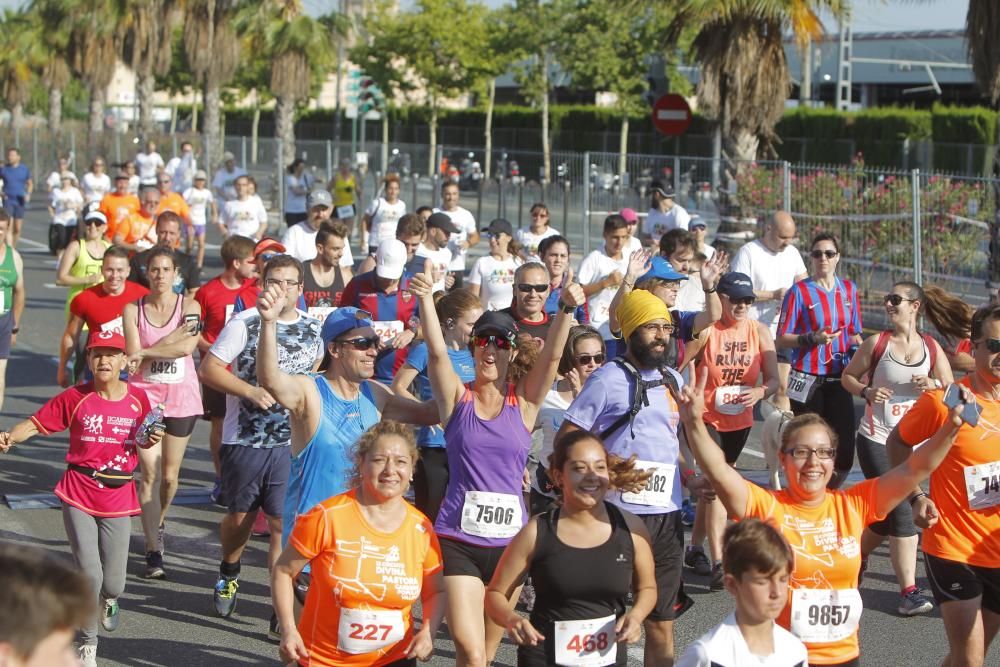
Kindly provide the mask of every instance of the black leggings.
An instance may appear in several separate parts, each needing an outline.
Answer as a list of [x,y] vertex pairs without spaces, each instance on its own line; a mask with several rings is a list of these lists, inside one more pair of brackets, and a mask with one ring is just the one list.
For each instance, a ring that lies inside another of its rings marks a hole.
[[721,432],[717,431],[714,427],[706,423],[706,427],[711,438],[723,451],[726,461],[730,466],[734,466],[744,448],[752,427],[741,429],[735,431]]
[[839,488],[852,468],[854,461],[856,431],[858,423],[853,401],[853,396],[844,389],[838,378],[834,381],[830,378],[819,377],[812,397],[805,404],[791,399],[790,403],[793,413],[797,415],[813,412],[823,417],[837,435],[838,440],[837,453],[834,465],[834,475],[828,484],[829,488]]
[[442,448],[432,447],[419,447],[420,457],[415,470],[413,483],[416,507],[433,523],[436,519],[447,488],[449,477],[449,471],[446,450]]
[[[887,454],[885,445],[873,441],[862,435],[857,435],[857,449],[858,461],[866,479],[871,479],[880,476],[892,469]],[[877,535],[904,538],[913,536],[918,533],[913,519],[912,510],[909,503],[905,501],[898,505],[882,520],[869,525],[869,529]]]

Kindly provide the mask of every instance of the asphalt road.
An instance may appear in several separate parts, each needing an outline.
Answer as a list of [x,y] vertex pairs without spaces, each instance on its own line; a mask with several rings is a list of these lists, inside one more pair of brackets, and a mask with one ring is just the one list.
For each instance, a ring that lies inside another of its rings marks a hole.
[[[122,625],[114,635],[101,635],[99,661],[101,665],[204,666],[277,664],[277,647],[265,639],[270,609],[265,561],[267,544],[264,538],[254,538],[244,557],[237,613],[227,620],[215,617],[211,593],[217,574],[219,553],[218,526],[222,509],[208,504],[175,505],[168,520],[165,563],[168,574],[166,581],[152,582],[141,579],[144,549],[139,520],[134,518],[128,581],[121,603]],[[19,247],[25,261],[28,302],[17,345],[8,364],[6,400],[0,418],[0,429],[7,429],[36,410],[58,391],[55,381],[58,338],[64,326],[63,313],[65,290],[54,286],[55,262],[44,245],[48,221],[39,202],[29,210],[24,239]],[[895,611],[898,599],[886,547],[873,558],[861,592],[866,608],[861,625],[862,654],[867,665],[938,665],[946,650],[944,630],[938,611],[917,618],[899,618]],[[0,492],[4,495],[50,492],[64,469],[65,435],[23,443],[0,460]],[[60,553],[69,554],[60,512],[54,509],[12,509],[0,503],[0,539],[37,545]],[[685,572],[686,587],[697,603],[675,626],[678,651],[719,622],[733,607],[726,592],[708,592],[706,579]],[[194,433],[182,471],[181,493],[205,493],[211,486],[213,475],[207,447],[208,427],[202,422]],[[431,665],[454,664],[454,647],[442,631]],[[739,463],[741,468],[760,471],[764,465],[754,436]],[[503,643],[495,664],[514,665],[516,661],[512,644]],[[218,250],[210,248],[205,274],[210,277],[219,271]],[[641,665],[641,645],[629,649],[630,664]],[[1000,650],[991,651],[992,664],[1000,664]],[[926,584],[920,564],[918,583]]]

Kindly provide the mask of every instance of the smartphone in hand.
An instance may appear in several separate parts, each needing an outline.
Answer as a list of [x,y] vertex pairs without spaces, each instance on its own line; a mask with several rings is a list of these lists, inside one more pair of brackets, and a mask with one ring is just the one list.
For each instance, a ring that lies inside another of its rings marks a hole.
[[193,324],[193,329],[190,335],[195,335],[199,333],[201,329],[201,325],[200,316],[196,314],[186,314],[183,321],[185,325],[189,326]]
[[[964,403],[964,407],[960,415],[962,420],[967,424],[974,427],[978,425],[981,408],[974,399],[969,403]],[[944,405],[951,409],[963,402],[962,395],[958,384],[953,384],[948,387],[943,399]]]

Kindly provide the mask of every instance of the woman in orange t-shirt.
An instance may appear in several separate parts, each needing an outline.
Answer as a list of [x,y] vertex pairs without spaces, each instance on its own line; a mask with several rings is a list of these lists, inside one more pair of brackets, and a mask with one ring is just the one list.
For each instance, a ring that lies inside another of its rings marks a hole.
[[[753,424],[753,407],[778,391],[779,379],[774,341],[768,327],[750,318],[749,311],[756,298],[751,279],[743,273],[729,271],[716,284],[722,307],[722,318],[699,335],[701,349],[695,364],[707,368],[708,378],[704,396],[706,405],[704,420],[709,434],[722,450],[728,465],[735,465],[746,443]],[[723,589],[722,544],[726,521],[725,509],[715,500],[698,502],[691,542],[684,556],[698,574],[709,574],[707,566],[712,565],[710,584],[712,590]],[[707,538],[711,561],[706,560],[701,544]]]
[[788,601],[777,622],[798,636],[808,647],[810,665],[859,665],[858,625],[863,605],[857,588],[860,565],[860,538],[866,526],[884,517],[938,466],[949,451],[961,423],[959,407],[907,461],[879,477],[864,481],[845,491],[826,489],[833,472],[837,446],[836,433],[820,416],[810,413],[795,417],[783,430],[780,461],[787,480],[787,489],[780,491],[765,490],[748,481],[726,463],[723,453],[708,434],[703,420],[705,411],[704,398],[708,372],[700,368],[696,385],[684,387],[679,402],[688,442],[704,474],[708,477],[730,515],[738,520],[750,516],[774,520],[795,552],[795,567],[791,576]]
[[[428,519],[404,500],[418,455],[411,429],[395,422],[383,421],[369,429],[357,442],[357,488],[330,498],[298,517],[286,547],[272,573],[272,597],[281,632],[280,659],[305,667],[415,665],[416,659],[428,660],[433,652],[433,638],[444,614],[444,592],[440,546]],[[308,563],[312,580],[297,628],[294,613],[294,579]],[[418,631],[413,628],[411,609],[418,597],[422,602],[423,622]]]

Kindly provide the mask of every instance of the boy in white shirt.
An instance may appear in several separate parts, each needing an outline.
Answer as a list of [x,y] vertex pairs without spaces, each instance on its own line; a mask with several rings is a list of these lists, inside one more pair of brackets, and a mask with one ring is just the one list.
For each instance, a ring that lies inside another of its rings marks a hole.
[[605,219],[603,231],[605,242],[604,247],[593,251],[583,259],[577,272],[577,279],[582,286],[586,296],[591,325],[598,329],[607,341],[612,338],[608,325],[609,309],[614,296],[628,269],[629,257],[625,252],[629,237],[627,220],[619,214],[612,214]]
[[723,622],[690,645],[675,667],[805,667],[809,664],[806,646],[791,633],[774,622],[787,603],[789,580],[795,554],[778,529],[770,523],[749,517],[729,526],[724,534],[723,555],[724,586],[735,599],[736,609]]
[[197,258],[197,265],[202,268],[204,261],[206,228],[209,221],[214,225],[218,225],[218,211],[213,193],[207,187],[207,173],[203,170],[197,170],[194,175],[192,187],[186,189],[181,195],[190,208],[191,228],[185,227],[186,245],[186,253],[191,254],[194,242],[198,245]]
[[434,292],[450,290],[454,283],[454,278],[449,269],[453,255],[452,251],[449,246],[451,235],[461,232],[447,214],[439,211],[430,215],[425,222],[427,231],[424,241],[416,250],[416,256],[426,258],[425,271],[431,274],[434,283],[432,288]]

